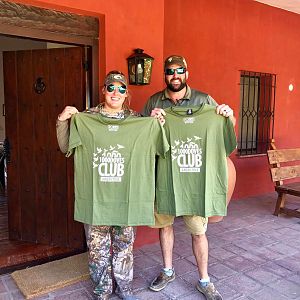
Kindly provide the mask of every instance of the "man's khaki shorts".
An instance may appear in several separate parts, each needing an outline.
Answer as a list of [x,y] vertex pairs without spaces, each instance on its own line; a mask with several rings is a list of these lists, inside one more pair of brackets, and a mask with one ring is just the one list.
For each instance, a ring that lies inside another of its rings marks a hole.
[[[194,235],[206,234],[205,233],[207,229],[208,219],[200,216],[192,216],[188,215],[186,216],[182,216],[185,223],[185,224],[187,231]],[[175,216],[167,215],[163,214],[159,214],[155,212],[155,225],[150,227],[155,228],[163,228],[172,225],[174,222]]]

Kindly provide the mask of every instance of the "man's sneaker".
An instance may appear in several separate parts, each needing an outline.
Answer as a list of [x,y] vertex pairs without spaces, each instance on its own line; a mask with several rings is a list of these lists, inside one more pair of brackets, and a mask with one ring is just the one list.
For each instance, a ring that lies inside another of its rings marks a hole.
[[165,288],[169,282],[171,282],[175,280],[175,271],[172,272],[174,273],[170,276],[166,275],[164,271],[161,271],[161,272],[158,277],[155,278],[151,283],[149,287],[152,291],[159,291]]
[[206,299],[209,300],[221,300],[223,299],[219,292],[216,289],[213,283],[209,282],[206,286],[202,286],[199,281],[196,286],[198,290],[198,291],[205,295]]

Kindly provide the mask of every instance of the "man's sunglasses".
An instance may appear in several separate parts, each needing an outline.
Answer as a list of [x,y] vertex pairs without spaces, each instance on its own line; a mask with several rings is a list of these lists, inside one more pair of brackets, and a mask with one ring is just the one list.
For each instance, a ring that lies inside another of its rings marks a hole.
[[186,72],[186,68],[181,67],[179,68],[175,68],[177,69],[171,68],[165,69],[165,74],[168,75],[174,75],[176,70],[176,73],[180,75],[185,73]]
[[106,85],[106,90],[110,93],[114,91],[117,88],[120,94],[125,94],[126,90],[127,90],[126,86],[122,85],[123,86],[116,86],[112,84],[111,84],[107,86]]

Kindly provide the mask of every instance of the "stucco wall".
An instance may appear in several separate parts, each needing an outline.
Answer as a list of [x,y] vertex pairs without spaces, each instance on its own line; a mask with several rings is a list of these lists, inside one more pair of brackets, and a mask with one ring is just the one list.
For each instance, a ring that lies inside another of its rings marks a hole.
[[[278,147],[300,147],[300,126],[298,108],[300,96],[300,15],[294,14],[249,0],[162,0],[109,0],[45,0],[41,1],[29,0],[21,0],[16,2],[98,17],[100,21],[100,80],[108,70],[119,69],[127,74],[127,58],[134,48],[141,48],[155,58],[151,84],[147,86],[131,86],[133,108],[139,110],[151,94],[163,88],[164,84],[162,69],[164,57],[174,53],[184,55],[188,61],[190,75],[189,82],[192,87],[208,92],[220,103],[227,103],[235,110],[235,114],[238,118],[240,104],[239,93],[239,70],[243,69],[277,74],[275,121],[275,137]],[[237,171],[237,182],[234,198],[240,198],[272,191],[273,187],[270,178],[266,156],[240,159],[232,155]],[[137,245],[146,243],[157,238],[157,231],[145,231],[142,238],[137,241]],[[287,87],[291,82],[295,87],[291,93]]]

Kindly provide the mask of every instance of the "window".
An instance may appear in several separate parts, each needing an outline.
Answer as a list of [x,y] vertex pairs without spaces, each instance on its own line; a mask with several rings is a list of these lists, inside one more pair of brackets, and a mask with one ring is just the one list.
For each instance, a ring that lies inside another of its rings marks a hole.
[[275,93],[276,83],[276,75],[274,74],[246,71],[242,70],[240,74],[240,110],[239,123],[238,146],[238,154],[241,156],[253,155],[266,153],[269,147],[271,139],[273,138],[274,118]]

